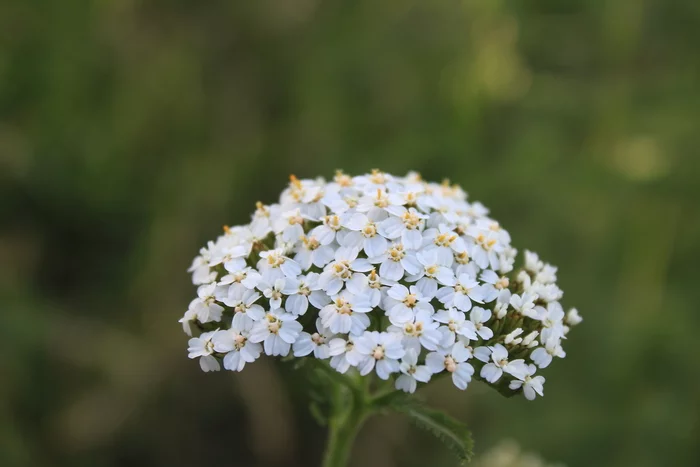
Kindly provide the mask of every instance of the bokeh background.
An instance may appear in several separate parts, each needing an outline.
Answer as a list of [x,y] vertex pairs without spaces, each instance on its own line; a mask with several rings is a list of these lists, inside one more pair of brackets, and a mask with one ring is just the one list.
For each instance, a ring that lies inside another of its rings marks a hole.
[[[401,174],[414,168],[433,181],[448,177],[490,208],[513,236],[515,247],[533,249],[559,267],[565,305],[578,307],[585,320],[567,342],[568,357],[546,369],[546,397],[533,403],[502,397],[477,382],[464,394],[444,380],[425,389],[422,396],[471,425],[481,453],[508,437],[547,459],[573,466],[700,466],[700,370],[698,293],[700,249],[700,2],[693,0],[441,0],[273,1],[1,0],[0,7],[0,461],[1,467],[228,466],[314,466],[319,462],[325,432],[308,414],[304,380],[284,365],[263,359],[240,374],[206,374],[186,358],[186,340],[177,321],[195,292],[185,271],[201,245],[220,233],[221,225],[246,222],[257,200],[272,203],[292,172],[300,177],[331,176],[337,167],[355,175],[375,167]],[[441,445],[397,415],[369,421],[357,442],[352,465],[368,467],[455,465]]]

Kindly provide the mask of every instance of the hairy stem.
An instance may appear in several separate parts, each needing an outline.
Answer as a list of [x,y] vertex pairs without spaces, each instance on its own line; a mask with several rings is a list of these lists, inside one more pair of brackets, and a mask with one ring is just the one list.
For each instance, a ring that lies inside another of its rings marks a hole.
[[349,388],[337,385],[333,388],[332,412],[329,422],[329,432],[323,464],[324,467],[343,467],[347,466],[356,435],[371,411],[366,386],[359,383],[356,387]]

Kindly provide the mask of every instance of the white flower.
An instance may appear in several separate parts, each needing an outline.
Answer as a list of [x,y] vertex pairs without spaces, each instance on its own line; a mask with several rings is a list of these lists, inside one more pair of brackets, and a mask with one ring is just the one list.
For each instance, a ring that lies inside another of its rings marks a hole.
[[381,264],[379,269],[379,273],[382,278],[392,281],[398,281],[403,277],[405,273],[409,275],[415,275],[420,271],[421,265],[417,259],[414,251],[407,251],[402,243],[393,243],[388,247],[387,252],[378,259]]
[[491,358],[492,362],[485,364],[480,373],[480,376],[490,383],[495,383],[501,377],[504,372],[508,373],[519,379],[523,379],[527,373],[527,366],[523,360],[519,359],[511,361],[508,360],[508,351],[502,344],[497,344],[490,348],[491,352]]
[[475,279],[467,274],[460,274],[454,286],[455,287],[442,287],[437,293],[436,298],[442,302],[447,307],[454,307],[462,311],[469,311],[472,306],[472,300],[483,304],[484,295],[481,287]]
[[539,313],[542,323],[544,327],[551,330],[551,332],[559,336],[563,336],[563,330],[565,314],[561,305],[557,302],[552,302],[547,305],[547,309]]
[[431,372],[438,373],[445,370],[452,374],[452,379],[455,386],[462,390],[465,390],[474,372],[474,368],[467,362],[472,356],[470,349],[466,348],[462,342],[457,342],[448,349],[444,349],[429,353],[426,357],[426,363]]
[[317,238],[321,245],[329,245],[335,241],[337,232],[342,230],[341,217],[338,215],[327,215],[322,218],[322,225],[317,226],[310,232],[310,236]]
[[506,289],[500,292],[496,301],[494,308],[494,313],[497,319],[501,319],[505,317],[507,313],[510,304],[511,294],[510,290]]
[[220,279],[219,285],[239,284],[248,289],[255,289],[262,278],[261,273],[250,267],[245,267],[239,270],[231,272]]
[[[192,273],[192,281],[194,285],[199,285],[213,282],[217,278],[217,273],[211,270],[210,265],[211,255],[208,248],[201,248],[199,256],[195,257],[188,271]],[[212,247],[214,242],[209,242]]]
[[382,221],[378,226],[379,233],[388,239],[395,240],[400,238],[401,242],[407,249],[416,250],[420,249],[423,241],[421,231],[424,227],[427,216],[418,212],[416,209],[412,208],[407,209],[402,206],[394,206],[393,208],[387,209],[394,215]]
[[255,323],[250,333],[250,341],[256,343],[263,342],[264,346],[264,350],[267,355],[276,356],[276,355],[285,356],[289,353],[291,346],[296,340],[302,330],[302,325],[295,320],[295,316],[290,313],[285,313],[278,309],[267,313],[263,319]]
[[543,396],[543,386],[546,379],[542,376],[533,376],[536,369],[534,365],[529,365],[527,373],[523,380],[512,380],[509,385],[509,388],[513,390],[519,390],[522,386],[525,397],[529,400],[535,400],[536,395]]
[[296,208],[282,213],[282,216],[273,222],[274,230],[276,234],[281,234],[281,239],[286,242],[294,242],[304,236],[304,232],[303,225],[305,221],[300,209]]
[[450,332],[446,335],[451,336],[447,342],[443,342],[442,345],[452,345],[455,340],[455,334],[463,336],[471,340],[476,340],[478,339],[475,326],[473,322],[466,319],[465,313],[452,308],[438,311],[433,317],[435,321],[445,324],[447,329]]
[[577,309],[575,308],[571,308],[567,313],[565,319],[566,324],[570,326],[574,326],[580,324],[583,320],[581,316],[579,314]]
[[214,346],[214,350],[219,353],[225,353],[223,363],[225,369],[233,371],[242,371],[246,363],[252,363],[260,356],[262,349],[261,344],[248,341],[248,332],[243,330],[239,330],[234,327],[228,330],[217,332],[212,339]]
[[384,308],[392,324],[399,326],[414,319],[414,314],[420,311],[426,311],[430,313],[434,311],[429,297],[425,297],[417,287],[412,285],[410,289],[403,285],[397,284],[387,290],[387,296],[384,301]]
[[539,347],[534,350],[530,356],[531,360],[540,368],[546,368],[552,361],[554,356],[561,358],[565,358],[566,354],[560,344],[560,342],[557,336],[550,336],[544,343],[544,347]]
[[220,264],[224,264],[224,267],[228,270],[230,269],[235,270],[242,269],[245,265],[245,260],[243,257],[248,255],[249,253],[248,249],[244,246],[240,245],[233,245],[214,250],[212,253],[211,259],[208,265],[212,267]]
[[212,339],[218,331],[202,333],[199,337],[191,338],[188,343],[189,347],[188,350],[190,359],[199,358],[200,366],[203,371],[207,372],[220,370],[220,366],[216,358],[212,355],[215,351]]
[[228,296],[223,300],[224,304],[233,309],[234,313],[232,326],[241,330],[249,330],[253,327],[253,322],[260,320],[265,316],[265,311],[262,306],[254,303],[262,296],[254,290],[249,290],[242,286],[238,286],[234,285],[229,288]]
[[538,272],[535,276],[535,281],[539,283],[547,285],[555,283],[557,279],[556,272],[557,274],[557,268],[548,264],[545,264],[541,271]]
[[486,340],[490,340],[493,336],[493,331],[489,328],[484,325],[491,317],[491,311],[480,307],[474,307],[470,313],[470,320],[473,324],[477,334],[481,339]]
[[285,310],[295,315],[302,315],[306,313],[310,302],[316,309],[320,309],[330,303],[330,299],[326,293],[319,288],[319,273],[310,273],[306,276],[301,276],[297,279],[293,279],[287,278],[282,293],[286,295]]
[[322,268],[331,261],[333,260],[335,251],[329,246],[321,244],[319,240],[312,235],[308,236],[301,236],[302,241],[296,251],[295,261],[299,263],[300,267],[304,270],[310,269],[312,265]]
[[326,359],[330,357],[330,348],[328,343],[334,335],[330,330],[323,327],[320,319],[316,319],[316,326],[317,332],[310,334],[306,332],[302,332],[294,343],[293,348],[295,357],[306,356],[313,352],[315,357],[319,359]]
[[259,252],[261,259],[257,266],[263,271],[279,271],[281,272],[270,277],[279,278],[283,276],[295,278],[297,276],[301,273],[301,266],[296,262],[285,256],[283,250],[277,249]]
[[514,294],[510,297],[510,305],[522,315],[533,319],[540,320],[541,316],[535,308],[535,302],[539,297],[535,294],[526,292],[522,295]]
[[373,269],[368,276],[361,273],[353,273],[350,280],[346,281],[346,287],[349,292],[356,296],[365,296],[370,306],[372,308],[379,306],[382,295],[381,291],[383,287],[379,277],[374,269]]
[[418,273],[407,278],[408,282],[416,282],[419,289],[424,296],[431,299],[436,295],[438,287],[438,283],[447,286],[452,286],[455,282],[454,272],[443,262],[439,262],[436,248],[426,250],[422,250],[417,254],[417,258],[422,267]]
[[185,313],[183,317],[178,321],[182,324],[183,330],[188,336],[192,337],[192,325],[197,319],[197,312],[193,309],[188,309]]
[[371,263],[365,259],[358,259],[359,250],[355,248],[342,247],[337,249],[334,257],[334,261],[327,265],[319,278],[319,285],[324,291],[330,295],[335,295],[340,291],[346,281],[352,277],[353,271],[364,272],[370,271],[372,267]]
[[526,250],[524,251],[525,263],[525,269],[533,273],[536,273],[542,270],[545,264],[540,260],[538,255],[536,253]]
[[499,237],[498,233],[487,228],[477,226],[473,226],[469,228],[467,233],[473,240],[469,251],[471,256],[478,266],[483,269],[490,267],[495,270],[499,270],[501,261],[500,254],[504,248],[498,241]]
[[[565,357],[562,343],[581,318],[575,308],[565,314],[560,302],[564,294],[557,284],[557,269],[526,250],[523,267],[515,268],[517,250],[511,246],[511,237],[480,202],[468,201],[464,190],[448,182],[438,184],[425,181],[415,172],[399,177],[376,170],[354,177],[338,172],[328,183],[321,178],[300,180],[293,176],[277,202],[266,205],[259,201],[248,224],[224,228],[224,232],[201,249],[189,269],[198,294],[179,321],[190,340],[190,354],[206,372],[219,369],[221,360],[225,369],[240,371],[264,352],[268,355],[320,359],[342,374],[354,369],[362,375],[374,372],[400,390],[412,392],[435,371],[449,370],[455,385],[464,390],[471,379],[475,369],[468,361],[472,356],[480,361],[481,378],[493,384],[503,380],[503,372],[514,391],[522,389],[528,399],[542,393],[542,377],[534,375],[536,369],[548,366],[554,357]],[[215,327],[219,330],[191,337]],[[528,366],[520,356],[535,363]]]
[[426,383],[430,380],[432,374],[429,368],[425,365],[418,365],[418,353],[413,349],[407,350],[402,359],[400,364],[399,369],[402,374],[396,379],[395,385],[396,389],[402,390],[409,393],[415,392],[418,381]]
[[198,287],[197,293],[199,298],[191,302],[189,309],[192,309],[197,315],[198,319],[201,323],[205,323],[213,321],[220,321],[224,309],[221,305],[217,304],[215,295],[216,291],[216,284],[206,284]]
[[367,314],[372,309],[366,297],[356,296],[347,291],[343,291],[338,295],[334,297],[332,302],[321,309],[319,313],[323,326],[330,329],[333,333],[347,333],[360,334],[369,326],[370,320]]
[[377,232],[377,224],[362,213],[355,213],[342,225],[351,231],[339,241],[341,245],[351,248],[363,249],[369,258],[378,257],[386,252],[388,245],[387,239]]
[[[354,365],[362,366],[365,360],[366,360],[370,357],[361,355],[355,348],[355,343],[354,345],[355,336],[349,335],[346,339],[337,337],[330,340],[329,345],[329,353],[331,356],[330,366],[340,373],[346,373],[351,365],[350,360],[356,363]],[[348,361],[348,355],[350,359]]]
[[421,310],[416,312],[412,319],[400,326],[393,325],[388,328],[389,332],[399,333],[403,334],[403,344],[406,349],[413,349],[420,355],[421,346],[429,350],[436,350],[440,344],[443,336],[439,329],[439,323],[432,318],[432,313],[427,310]]
[[361,376],[367,375],[376,366],[377,375],[384,380],[388,379],[391,373],[398,372],[400,367],[398,360],[404,356],[405,350],[401,344],[400,337],[392,333],[382,333],[374,331],[372,332],[366,332],[355,340],[355,347],[358,355],[350,354],[348,358],[351,364],[356,365],[362,364],[359,368]]
[[489,303],[498,298],[502,291],[506,290],[510,283],[509,279],[505,276],[501,277],[492,270],[488,269],[483,271],[480,276],[480,280],[484,282],[481,287],[482,298],[485,303]]
[[273,310],[280,308],[282,304],[283,292],[286,286],[286,278],[279,278],[270,283],[264,281],[264,280],[259,283],[258,288],[262,291],[264,296],[269,299],[270,309]]
[[451,266],[454,258],[454,253],[461,253],[466,251],[466,246],[463,239],[455,232],[445,224],[440,224],[437,229],[433,228],[423,232],[423,245],[432,246],[430,249],[436,251],[439,262],[447,266]]

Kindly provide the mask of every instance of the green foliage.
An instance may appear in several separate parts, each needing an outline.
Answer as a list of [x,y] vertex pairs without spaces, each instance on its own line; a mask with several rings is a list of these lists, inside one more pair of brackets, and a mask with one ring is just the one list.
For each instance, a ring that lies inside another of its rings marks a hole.
[[463,423],[448,415],[442,411],[429,408],[421,402],[414,396],[392,397],[390,408],[407,416],[420,428],[430,433],[438,438],[457,455],[461,462],[466,465],[472,459],[474,444],[471,433]]
[[[422,396],[471,426],[480,451],[509,436],[525,448],[571,467],[643,467],[700,465],[700,360],[697,355],[700,214],[700,131],[700,4],[697,0],[537,1],[470,0],[242,1],[2,0],[0,12],[0,467],[173,467],[202,465],[261,466],[318,465],[324,431],[307,415],[307,373],[261,359],[240,374],[203,375],[186,357],[186,339],[177,322],[194,293],[185,270],[200,247],[226,224],[246,223],[257,199],[272,203],[292,172],[300,177],[365,172],[374,167],[398,173],[419,169],[428,180],[449,177],[486,205],[512,236],[514,246],[531,248],[558,267],[565,305],[578,307],[585,319],[566,344],[567,358],[546,368],[545,398],[528,404],[519,395],[508,399],[475,383],[463,394],[445,380],[432,382]],[[353,458],[362,467],[449,465],[451,458],[423,443],[426,437],[402,431],[406,420],[387,417],[370,421]],[[411,446],[410,456],[401,457],[392,433]]]

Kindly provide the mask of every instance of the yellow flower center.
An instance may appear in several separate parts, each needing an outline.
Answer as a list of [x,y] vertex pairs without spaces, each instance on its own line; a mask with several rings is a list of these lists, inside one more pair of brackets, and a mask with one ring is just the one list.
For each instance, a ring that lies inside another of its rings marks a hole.
[[367,237],[365,238],[370,238],[374,237],[377,233],[376,225],[374,223],[370,222],[363,227],[362,232],[363,236]]
[[436,236],[434,241],[435,245],[442,247],[448,247],[456,240],[457,236],[451,233],[441,233]]
[[417,303],[417,299],[415,294],[408,294],[404,300],[403,301],[403,302],[406,306],[410,308],[414,308],[415,307]]
[[404,248],[402,244],[395,244],[390,248],[388,253],[389,257],[392,261],[398,262],[402,260],[405,256],[406,252],[405,254]]
[[350,315],[352,312],[352,305],[341,297],[337,297],[339,298],[336,298],[334,303],[337,311],[338,313],[343,314]]
[[379,345],[380,346],[375,347],[373,351],[372,355],[375,360],[381,360],[384,358],[385,352],[383,346]]
[[341,226],[341,221],[339,216],[337,215],[328,215],[323,217],[323,224],[335,231],[340,230]]

